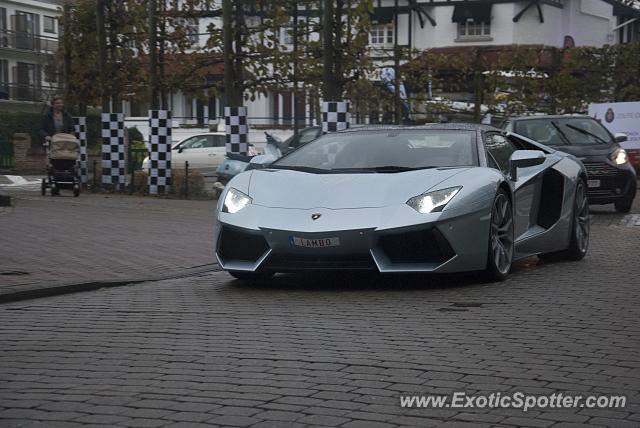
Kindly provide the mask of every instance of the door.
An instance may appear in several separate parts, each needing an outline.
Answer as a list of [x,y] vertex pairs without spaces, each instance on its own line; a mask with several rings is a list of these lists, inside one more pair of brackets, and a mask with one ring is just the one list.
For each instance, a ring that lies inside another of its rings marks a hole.
[[207,137],[209,141],[208,143],[210,148],[207,153],[208,158],[207,161],[207,168],[213,169],[215,171],[220,164],[224,161],[226,154],[226,135],[208,135]]
[[[536,221],[540,202],[541,179],[540,175],[547,167],[546,162],[541,165],[518,169],[518,180],[513,183],[515,192],[514,209],[514,236],[516,242],[537,231]],[[516,146],[500,133],[486,133],[484,139],[489,164],[501,170],[505,176],[509,177],[509,157],[517,150]]]
[[185,162],[189,161],[189,168],[199,169],[198,168],[206,167],[207,163],[209,144],[207,135],[199,135],[188,138],[172,149],[172,164],[174,168],[184,169],[185,165]]

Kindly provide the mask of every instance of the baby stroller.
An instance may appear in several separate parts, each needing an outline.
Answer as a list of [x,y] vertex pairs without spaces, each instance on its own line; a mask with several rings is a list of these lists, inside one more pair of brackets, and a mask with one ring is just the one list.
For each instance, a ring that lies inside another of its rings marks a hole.
[[73,135],[69,134],[60,133],[53,135],[49,143],[45,145],[47,157],[47,178],[42,180],[41,191],[43,197],[46,193],[46,189],[50,187],[52,196],[59,195],[60,188],[72,189],[75,197],[79,196],[80,192],[80,186],[78,162],[80,151],[80,146],[78,141]]

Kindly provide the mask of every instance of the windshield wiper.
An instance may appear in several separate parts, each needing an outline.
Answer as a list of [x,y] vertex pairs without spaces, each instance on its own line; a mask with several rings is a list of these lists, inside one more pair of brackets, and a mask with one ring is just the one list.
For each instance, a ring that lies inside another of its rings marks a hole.
[[290,170],[302,172],[314,173],[327,174],[333,172],[328,169],[317,168],[304,166],[298,166],[276,165],[271,165],[266,169],[277,169]]
[[555,121],[551,121],[551,123],[556,129],[560,134],[565,145],[569,145],[571,144],[570,141],[566,135]]
[[410,167],[399,166],[395,165],[390,165],[386,166],[367,167],[353,168],[335,168],[330,171],[337,172],[369,172],[390,173],[412,171],[424,169],[439,168],[436,166]]
[[579,127],[569,124],[564,123],[566,124],[564,125],[583,134],[588,135],[594,138],[602,144],[608,144],[608,142],[599,136],[591,132]]

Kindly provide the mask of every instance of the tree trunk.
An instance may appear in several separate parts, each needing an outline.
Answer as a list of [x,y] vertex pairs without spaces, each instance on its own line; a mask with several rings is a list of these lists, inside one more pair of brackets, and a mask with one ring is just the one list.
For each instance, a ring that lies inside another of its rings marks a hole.
[[96,19],[98,44],[99,66],[100,89],[102,106],[102,112],[105,113],[109,112],[109,103],[107,85],[107,77],[106,73],[107,61],[106,45],[105,22],[105,0],[96,0]]
[[222,1],[223,31],[223,43],[224,65],[224,74],[223,78],[224,86],[224,106],[232,106],[232,97],[234,76],[233,69],[233,57],[232,53],[233,43],[232,24],[233,6],[230,0]]
[[156,0],[149,0],[148,8],[149,18],[149,99],[150,110],[158,110],[158,89],[157,60],[157,9]]
[[334,13],[333,0],[324,0],[324,6],[323,21],[322,25],[323,33],[323,54],[324,58],[323,77],[323,99],[326,101],[336,100],[338,93],[336,82],[337,77],[334,73],[335,70],[334,65],[335,56],[334,47]]

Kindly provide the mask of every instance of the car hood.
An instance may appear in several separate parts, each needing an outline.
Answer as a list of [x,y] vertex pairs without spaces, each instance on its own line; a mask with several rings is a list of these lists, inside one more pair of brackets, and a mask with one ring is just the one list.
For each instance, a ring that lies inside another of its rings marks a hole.
[[565,152],[577,157],[578,158],[588,158],[604,156],[607,157],[611,153],[617,148],[619,147],[618,144],[596,144],[592,145],[575,145],[557,146],[553,146],[553,148],[559,151]]
[[252,171],[249,187],[249,195],[253,200],[253,204],[276,208],[309,209],[314,208],[343,209],[386,206],[405,202],[410,198],[433,188],[443,181],[469,168],[457,168],[429,169],[395,173],[324,174],[318,174],[287,170],[266,169]]

